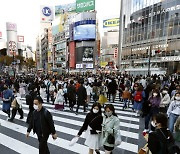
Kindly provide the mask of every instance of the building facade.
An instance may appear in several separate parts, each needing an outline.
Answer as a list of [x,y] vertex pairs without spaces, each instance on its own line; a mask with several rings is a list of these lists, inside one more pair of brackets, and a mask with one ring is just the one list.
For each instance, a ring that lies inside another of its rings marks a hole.
[[[122,58],[121,65],[124,70],[138,68],[148,68],[149,62],[151,68],[157,68],[165,70],[168,74],[178,72],[180,71],[180,10],[180,0],[151,0],[153,1],[145,0],[129,0],[124,2],[124,15],[123,22],[124,20],[123,39],[123,43]],[[130,7],[132,9],[126,9]]]

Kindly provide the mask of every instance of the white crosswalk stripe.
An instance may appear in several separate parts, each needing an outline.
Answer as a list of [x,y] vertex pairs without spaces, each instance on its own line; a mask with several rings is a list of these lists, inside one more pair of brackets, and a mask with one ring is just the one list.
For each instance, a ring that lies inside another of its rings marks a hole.
[[[74,153],[80,153],[84,154],[88,153],[88,147],[83,144],[85,139],[84,136],[84,132],[81,138],[82,140],[76,144],[72,147],[68,146],[70,141],[77,133],[82,125],[85,118],[85,114],[83,113],[82,106],[79,110],[79,114],[75,115],[73,112],[67,111],[58,111],[54,110],[54,105],[45,103],[43,105],[52,113],[55,124],[56,131],[60,134],[57,140],[54,141],[50,136],[48,143],[56,147],[55,149],[65,150],[67,154]],[[139,138],[139,132],[138,134],[139,126],[139,118],[135,117],[131,109],[122,111],[122,102],[116,101],[119,99],[116,99],[115,103],[111,103],[115,106],[116,112],[120,120],[121,133],[123,142],[120,146],[116,147],[114,154],[119,153],[123,150],[133,153],[137,153],[138,147],[137,142]],[[22,139],[17,136],[17,138],[11,136],[7,134],[0,133],[0,144],[18,153],[38,153],[38,146],[32,143],[26,139],[26,143],[23,143],[24,139]],[[8,131],[12,133],[15,132],[25,136],[27,129],[25,122],[27,117],[28,109],[28,105],[25,104],[25,99],[22,99],[23,104],[24,118],[23,120],[18,119],[19,115],[17,114],[16,118],[14,123],[6,121],[6,114],[0,110],[0,128],[7,128]],[[37,137],[31,133],[30,138],[33,140],[37,140]],[[20,151],[14,147],[17,145],[23,147]],[[89,108],[93,105],[91,104],[93,103],[89,104]],[[0,105],[1,110],[3,105]],[[101,153],[105,153],[102,150]],[[56,154],[61,153],[60,151]],[[13,146],[10,145],[13,143]]]

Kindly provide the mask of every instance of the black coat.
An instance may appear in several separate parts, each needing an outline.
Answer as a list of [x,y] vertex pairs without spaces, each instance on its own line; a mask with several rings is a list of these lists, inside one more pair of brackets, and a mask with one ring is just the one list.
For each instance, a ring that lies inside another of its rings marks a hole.
[[75,101],[76,99],[76,90],[74,85],[69,85],[67,89],[67,95],[69,100]]
[[162,143],[162,142],[166,143],[165,137],[163,136],[162,131],[167,138],[169,136],[170,137],[169,141],[172,143],[174,143],[174,140],[172,135],[169,130],[166,129],[168,128],[161,128],[161,132],[160,129],[158,129],[155,131],[149,134],[148,142],[148,146],[150,150],[152,153],[153,154],[168,154],[166,150],[167,149],[167,145]]
[[85,88],[82,84],[78,89],[77,94],[78,97],[77,102],[78,105],[85,105],[87,97],[87,93]]
[[102,130],[102,126],[101,125],[103,121],[103,119],[102,115],[96,114],[91,112],[87,114],[84,122],[82,127],[81,128],[78,133],[79,137],[81,135],[83,131],[87,130],[87,128],[89,125],[92,129],[92,130],[96,131],[96,130],[100,131]]
[[[43,106],[42,109],[38,112],[40,112],[40,119],[41,119],[39,127],[41,127],[43,137],[44,136],[49,136],[50,134],[54,134],[56,133],[55,129],[54,124],[51,113],[46,109]],[[36,116],[38,111],[36,109],[33,113],[31,121],[27,130],[27,132],[31,132],[32,128],[33,130],[34,131],[32,132],[37,133],[36,129],[35,128],[35,121],[37,118]]]

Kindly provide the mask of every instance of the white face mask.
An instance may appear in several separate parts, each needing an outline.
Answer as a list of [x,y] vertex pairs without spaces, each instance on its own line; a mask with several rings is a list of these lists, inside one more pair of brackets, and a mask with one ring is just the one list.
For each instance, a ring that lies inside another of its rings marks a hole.
[[151,125],[154,127],[156,127],[156,125],[154,121],[151,121]]
[[174,98],[178,101],[180,101],[180,97],[178,96],[177,96]]
[[162,91],[163,94],[167,94],[167,91],[165,90]]
[[38,105],[34,105],[34,109],[37,110],[38,110]]
[[105,112],[105,113],[109,118],[112,114],[112,112]]
[[153,93],[153,95],[155,98],[158,94],[157,93]]
[[98,113],[99,111],[100,110],[94,109],[93,108],[93,113]]

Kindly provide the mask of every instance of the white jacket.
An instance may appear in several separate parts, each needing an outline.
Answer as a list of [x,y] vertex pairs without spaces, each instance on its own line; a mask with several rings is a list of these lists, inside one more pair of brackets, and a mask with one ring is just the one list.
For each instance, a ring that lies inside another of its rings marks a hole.
[[161,93],[161,98],[160,107],[164,107],[169,105],[170,101],[170,97],[168,93],[163,97]]
[[88,97],[91,93],[92,95],[92,87],[88,85],[89,86],[85,86]]
[[64,100],[64,95],[63,97],[64,93],[62,89],[59,89],[59,90],[56,97],[54,104],[63,104]]

